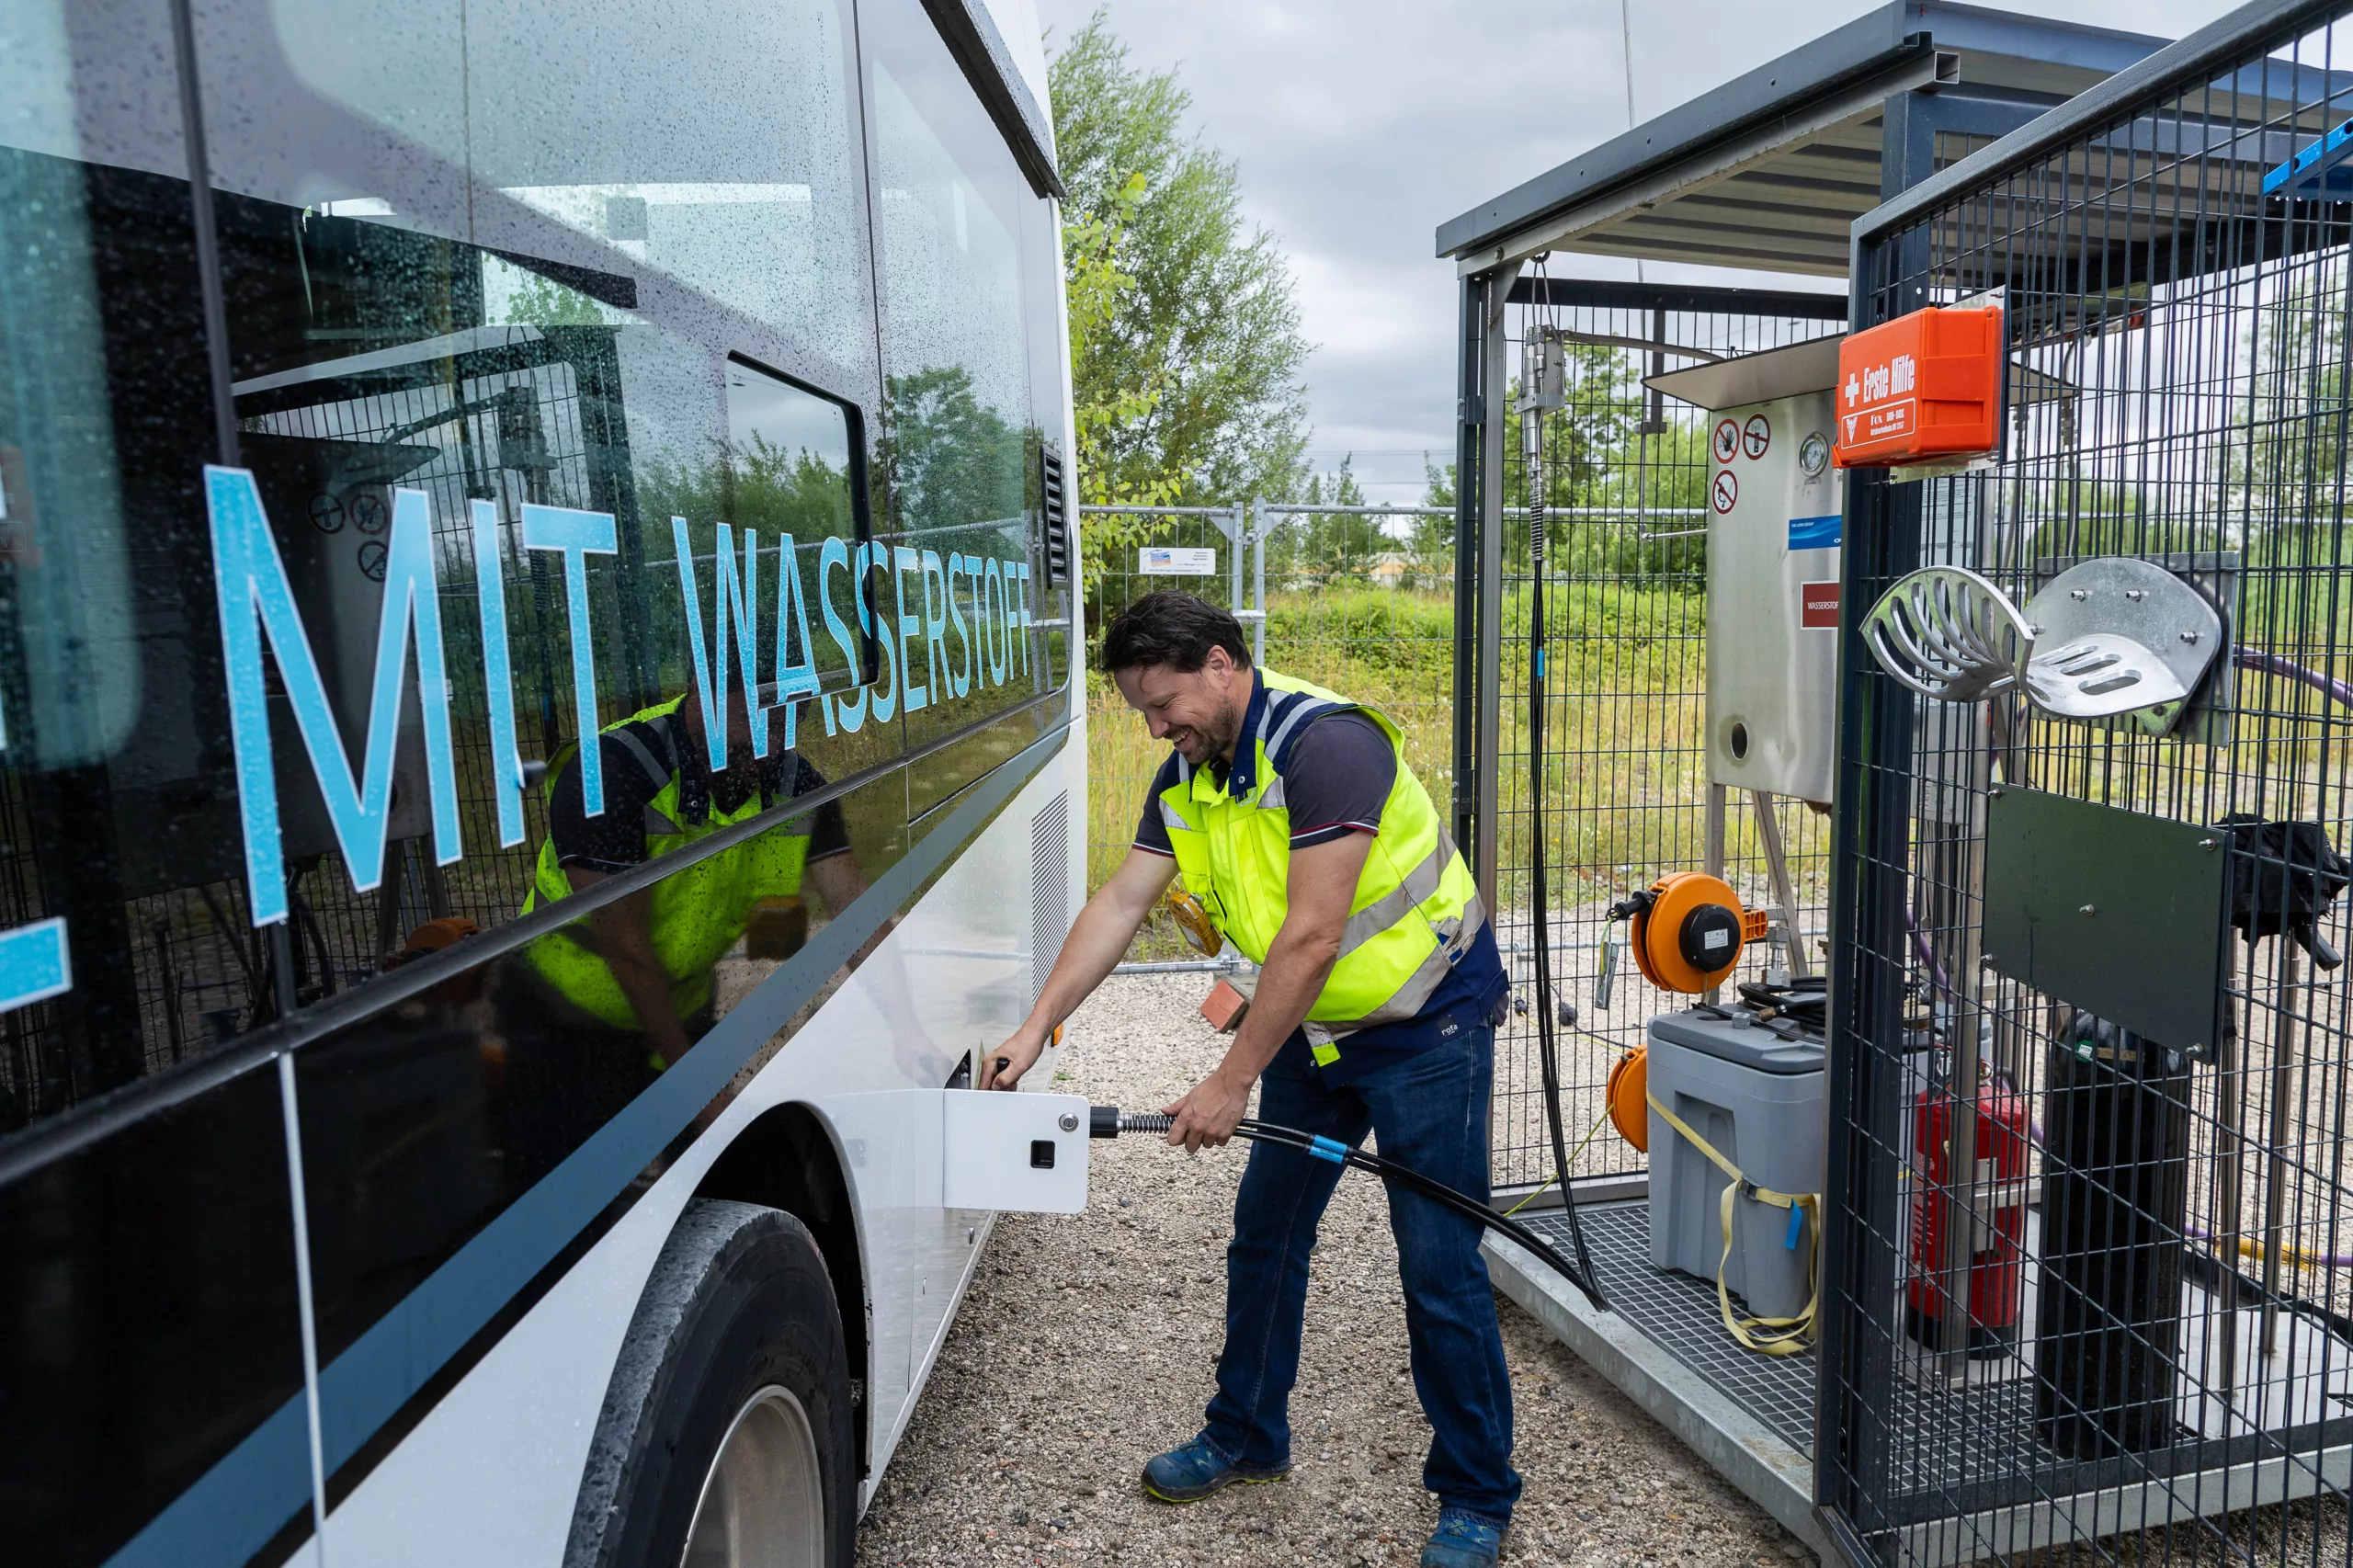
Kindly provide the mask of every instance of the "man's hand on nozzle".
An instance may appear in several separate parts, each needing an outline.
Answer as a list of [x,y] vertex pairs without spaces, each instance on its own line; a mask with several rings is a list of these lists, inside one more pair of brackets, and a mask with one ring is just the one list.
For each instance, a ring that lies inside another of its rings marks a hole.
[[1222,1146],[1228,1142],[1246,1111],[1253,1081],[1231,1073],[1222,1066],[1207,1076],[1181,1099],[1163,1108],[1175,1119],[1166,1137],[1169,1143],[1195,1152],[1204,1146]]
[[1046,1042],[1043,1033],[1033,1033],[1026,1027],[994,1050],[986,1052],[981,1061],[978,1080],[978,1088],[1010,1091],[1017,1088],[1022,1076],[1041,1056]]

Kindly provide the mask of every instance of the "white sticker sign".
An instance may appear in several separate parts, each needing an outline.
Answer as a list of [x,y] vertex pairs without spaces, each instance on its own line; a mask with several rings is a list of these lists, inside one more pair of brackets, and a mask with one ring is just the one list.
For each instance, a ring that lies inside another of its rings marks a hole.
[[1147,575],[1216,575],[1216,550],[1211,548],[1142,547],[1138,553],[1138,574]]

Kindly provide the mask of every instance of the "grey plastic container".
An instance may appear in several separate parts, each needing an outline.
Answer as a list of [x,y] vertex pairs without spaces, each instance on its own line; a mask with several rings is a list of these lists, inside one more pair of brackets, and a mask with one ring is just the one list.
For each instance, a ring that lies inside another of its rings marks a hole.
[[[1758,1186],[1794,1194],[1821,1192],[1825,1165],[1824,1056],[1821,1042],[1784,1040],[1762,1026],[1743,1026],[1688,1012],[1659,1017],[1649,1025],[1648,1090]],[[1729,1178],[1653,1108],[1649,1114],[1651,1262],[1713,1282],[1723,1253],[1720,1197]],[[1807,1305],[1809,1256],[1820,1244],[1815,1225],[1806,1222],[1794,1248],[1789,1245],[1790,1210],[1742,1196],[1733,1203],[1733,1244],[1724,1268],[1724,1281],[1758,1317],[1792,1317]]]

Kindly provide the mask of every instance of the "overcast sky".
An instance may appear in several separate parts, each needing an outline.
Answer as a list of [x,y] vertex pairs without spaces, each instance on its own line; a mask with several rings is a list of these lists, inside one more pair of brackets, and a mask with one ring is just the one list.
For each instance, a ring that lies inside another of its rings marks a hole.
[[[1108,0],[1108,17],[1141,66],[1177,67],[1193,97],[1196,129],[1240,163],[1248,215],[1279,237],[1298,279],[1306,336],[1316,347],[1308,371],[1313,464],[1328,471],[1350,451],[1374,501],[1418,500],[1425,449],[1442,463],[1452,453],[1453,267],[1433,256],[1436,225],[1627,128],[1620,0]],[[1872,8],[1855,0],[1634,0],[1631,21],[1634,104],[1639,118],[1651,118]],[[2224,0],[2143,0],[2131,7],[2086,0],[2045,0],[2029,9],[2055,17],[2176,38],[2231,9]],[[1084,23],[1097,0],[1035,0],[1051,47]],[[1585,276],[1631,278],[1631,264],[1580,257]],[[1699,272],[1652,267],[1653,279]]]

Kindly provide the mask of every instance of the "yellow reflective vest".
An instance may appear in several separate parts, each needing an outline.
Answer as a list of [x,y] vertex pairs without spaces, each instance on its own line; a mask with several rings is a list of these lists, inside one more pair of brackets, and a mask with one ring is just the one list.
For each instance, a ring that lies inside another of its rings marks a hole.
[[[714,965],[745,933],[753,911],[762,899],[791,896],[800,891],[816,813],[810,812],[741,844],[706,858],[653,884],[649,909],[652,946],[670,983],[672,1004],[680,1020],[692,1019],[711,1004]],[[681,753],[692,741],[679,714],[683,695],[607,727],[658,790],[643,810],[649,859],[671,852],[756,815],[776,803],[764,788],[731,813],[707,799],[696,801],[702,812],[694,816],[682,800]],[[588,915],[529,944],[524,953],[538,972],[575,1006],[618,1029],[642,1027],[618,981],[598,952]],[[570,896],[574,890],[551,835],[540,851],[533,889],[523,912]],[[546,790],[550,801],[568,757],[560,756],[549,771]],[[796,764],[789,752],[781,763],[789,789]]]
[[1327,1066],[1340,1059],[1338,1040],[1353,1031],[1414,1017],[1467,949],[1486,917],[1475,883],[1426,790],[1404,760],[1400,729],[1378,710],[1263,667],[1255,673],[1258,687],[1236,750],[1250,770],[1233,769],[1223,783],[1176,756],[1176,778],[1156,801],[1186,890],[1200,900],[1226,938],[1253,960],[1263,963],[1286,915],[1290,827],[1279,769],[1309,722],[1334,712],[1358,710],[1378,725],[1398,755],[1395,776],[1351,904],[1338,959],[1307,1017],[1305,1029],[1315,1062]]

